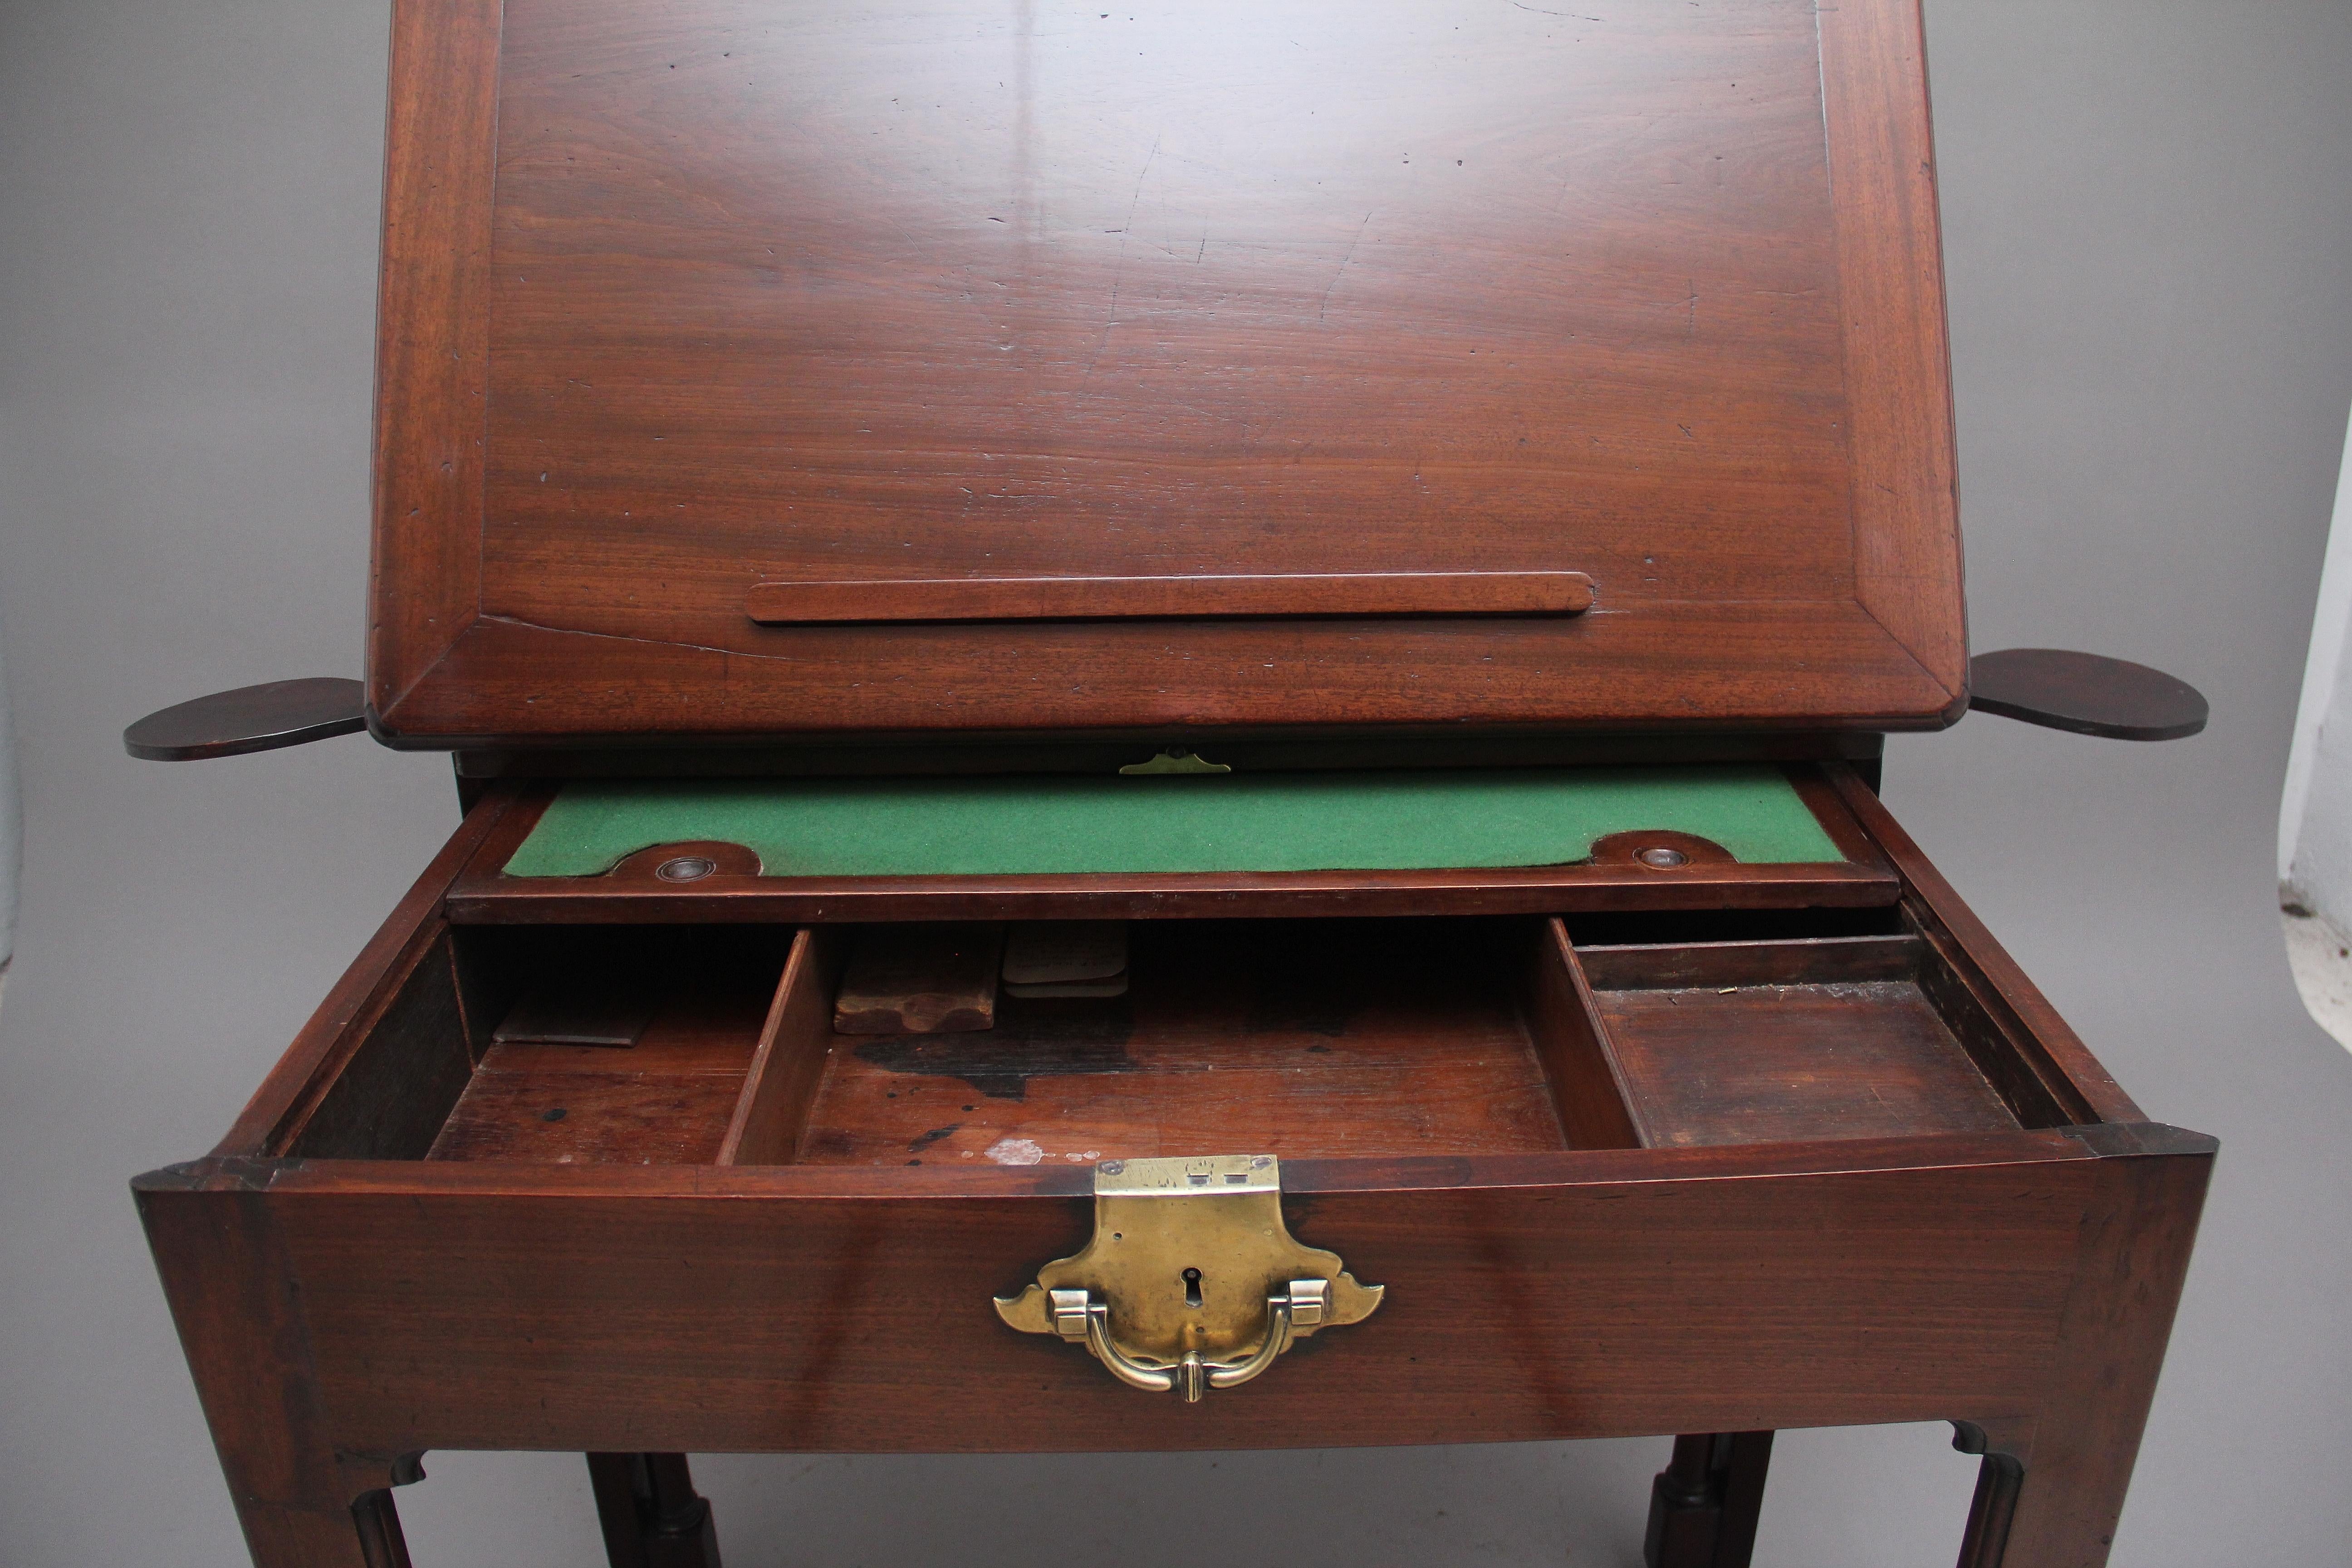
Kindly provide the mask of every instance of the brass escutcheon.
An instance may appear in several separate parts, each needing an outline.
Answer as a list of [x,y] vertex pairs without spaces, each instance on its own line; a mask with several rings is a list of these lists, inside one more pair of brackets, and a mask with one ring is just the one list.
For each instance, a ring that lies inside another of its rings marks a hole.
[[1102,1162],[1095,1170],[1096,1224],[1093,1237],[1078,1255],[1049,1263],[1019,1296],[994,1300],[999,1316],[1023,1332],[1053,1333],[1089,1350],[1122,1383],[1152,1392],[1176,1391],[1196,1403],[1209,1388],[1232,1388],[1257,1377],[1297,1341],[1326,1328],[1360,1322],[1381,1304],[1385,1287],[1360,1285],[1332,1252],[1305,1247],[1289,1235],[1282,1215],[1279,1161],[1264,1154]]

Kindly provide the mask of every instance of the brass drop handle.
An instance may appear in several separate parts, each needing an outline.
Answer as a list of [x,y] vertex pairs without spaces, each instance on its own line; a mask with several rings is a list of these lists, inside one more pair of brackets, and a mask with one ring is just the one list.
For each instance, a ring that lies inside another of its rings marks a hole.
[[1323,1329],[1359,1322],[1380,1306],[1384,1288],[1359,1284],[1333,1253],[1303,1247],[1289,1236],[1281,1213],[1278,1162],[1271,1155],[1105,1162],[1096,1172],[1096,1231],[1082,1253],[1047,1265],[1020,1295],[996,1299],[996,1310],[1008,1326],[1083,1346],[1124,1384],[1150,1392],[1178,1391],[1191,1404],[1210,1390],[1234,1388],[1261,1375],[1297,1342]]
[[1109,1333],[1109,1306],[1084,1289],[1058,1289],[1049,1292],[1055,1331],[1066,1340],[1083,1342],[1121,1383],[1150,1392],[1181,1391],[1186,1403],[1198,1403],[1208,1388],[1227,1389],[1250,1382],[1269,1368],[1302,1330],[1309,1331],[1324,1323],[1331,1282],[1322,1279],[1291,1280],[1286,1293],[1267,1297],[1265,1333],[1257,1349],[1243,1359],[1228,1363],[1204,1360],[1198,1352],[1187,1352],[1179,1362],[1162,1366],[1134,1359],[1119,1348]]

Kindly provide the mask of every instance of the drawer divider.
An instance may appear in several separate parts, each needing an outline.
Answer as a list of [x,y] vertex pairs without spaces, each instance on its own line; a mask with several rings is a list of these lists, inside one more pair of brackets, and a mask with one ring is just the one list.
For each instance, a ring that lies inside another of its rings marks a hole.
[[1643,1121],[1595,1001],[1581,961],[1560,918],[1548,918],[1523,981],[1521,1010],[1529,1036],[1549,1081],[1555,1108],[1571,1149],[1633,1149],[1651,1147],[1655,1140]]
[[718,1165],[788,1164],[795,1160],[833,1042],[833,995],[846,946],[841,929],[812,925],[796,933],[717,1160]]

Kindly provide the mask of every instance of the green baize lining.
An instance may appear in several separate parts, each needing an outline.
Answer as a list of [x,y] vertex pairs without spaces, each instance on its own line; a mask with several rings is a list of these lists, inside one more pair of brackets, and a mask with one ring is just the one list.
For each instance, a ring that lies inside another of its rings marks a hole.
[[673,843],[718,840],[749,847],[770,877],[971,876],[1486,868],[1572,864],[1588,858],[1595,840],[1623,831],[1675,831],[1710,839],[1747,864],[1839,862],[1843,858],[1785,774],[1773,766],[1305,773],[1147,777],[1033,775],[936,778],[567,782],[504,868],[513,877],[599,876],[635,851]]

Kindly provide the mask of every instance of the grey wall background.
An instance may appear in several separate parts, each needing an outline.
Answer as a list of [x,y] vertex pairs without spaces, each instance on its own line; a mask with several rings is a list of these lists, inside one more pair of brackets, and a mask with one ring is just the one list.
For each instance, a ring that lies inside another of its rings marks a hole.
[[0,661],[0,980],[4,980],[13,951],[21,843],[20,835],[21,815],[14,752],[14,725],[9,714],[4,659]]
[[[0,1032],[0,1563],[229,1565],[242,1549],[123,1184],[133,1172],[205,1150],[457,817],[444,763],[348,740],[280,755],[168,768],[128,761],[115,738],[142,711],[208,690],[289,674],[358,673],[362,621],[372,316],[386,11],[383,0],[0,0],[0,617],[23,753],[26,900]],[[2159,749],[2098,743],[1979,719],[1892,747],[1888,796],[1924,843],[2151,1112],[2221,1136],[2224,1159],[2116,1558],[2128,1565],[2338,1563],[2352,1531],[2346,1303],[2352,1300],[2352,1062],[2302,1014],[2273,913],[2274,815],[2352,380],[2352,18],[2342,0],[1933,0],[1931,24],[1976,644],[2065,643],[2159,664],[2203,686],[2218,715],[2205,738]],[[1050,1534],[1067,1562],[1351,1561],[1633,1563],[1658,1441],[1468,1450],[1071,1459],[714,1459],[701,1466],[733,1563],[1029,1563]],[[1972,1476],[1938,1428],[1785,1436],[1759,1561],[1827,1567],[1949,1562]],[[442,1455],[401,1501],[420,1564],[579,1564],[599,1560],[576,1458]]]

